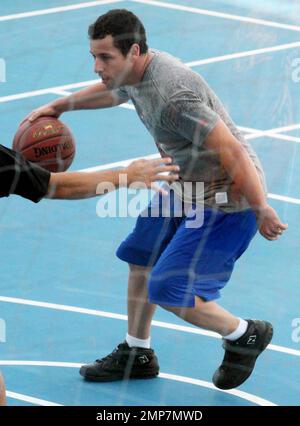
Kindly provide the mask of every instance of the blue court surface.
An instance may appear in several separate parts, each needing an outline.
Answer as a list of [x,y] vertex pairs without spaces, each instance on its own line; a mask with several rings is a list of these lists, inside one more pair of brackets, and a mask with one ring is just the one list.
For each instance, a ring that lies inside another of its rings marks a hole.
[[[212,385],[211,377],[224,355],[220,340],[215,334],[196,328],[160,308],[156,312],[152,329],[152,346],[160,358],[161,374],[156,380],[102,383],[86,383],[78,373],[79,366],[108,354],[126,335],[127,265],[115,258],[115,250],[134,226],[135,218],[99,218],[96,213],[98,198],[79,201],[62,201],[44,200],[36,205],[14,196],[0,200],[1,273],[0,278],[0,368],[5,378],[9,405],[161,405],[224,406],[299,405],[300,335],[299,239],[300,183],[300,42],[300,2],[289,0],[214,0],[114,1],[52,0],[1,0],[0,9],[1,70],[0,83],[1,143],[9,147],[18,124],[31,110],[62,95],[72,92],[96,79],[86,29],[98,16],[113,8],[127,8],[137,14],[146,26],[150,47],[167,51],[181,59],[204,77],[216,92],[261,159],[267,177],[269,200],[289,229],[278,242],[269,242],[258,235],[237,264],[230,283],[224,290],[220,304],[240,317],[266,319],[274,324],[275,333],[271,344],[258,361],[253,375],[238,390],[222,392]],[[155,145],[133,109],[130,105],[106,110],[72,112],[62,118],[72,129],[77,141],[77,154],[70,170],[81,170],[98,166],[109,167],[113,163],[155,154]]]

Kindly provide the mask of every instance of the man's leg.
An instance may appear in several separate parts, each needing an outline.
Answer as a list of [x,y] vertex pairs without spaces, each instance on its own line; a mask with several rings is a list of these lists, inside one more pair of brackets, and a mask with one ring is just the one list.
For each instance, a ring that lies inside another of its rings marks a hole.
[[148,278],[151,268],[142,267],[137,265],[129,264],[130,270],[128,284],[128,332],[125,342],[120,344],[111,354],[90,364],[82,366],[79,373],[87,380],[94,381],[109,381],[133,378],[152,378],[157,376],[159,372],[159,367],[157,358],[154,352],[150,347],[150,331],[152,318],[157,305],[148,303],[148,291],[147,284]]
[[144,340],[150,338],[150,330],[152,318],[156,309],[156,305],[148,302],[148,289],[147,284],[148,278],[151,268],[142,267],[137,265],[129,264],[129,270],[130,268],[128,283],[128,300],[127,304],[128,310],[128,334],[133,337]]
[[228,389],[234,388],[242,384],[252,373],[257,358],[270,342],[273,335],[273,327],[269,322],[256,320],[241,320],[219,306],[214,302],[204,302],[200,297],[195,297],[195,306],[191,308],[182,308],[160,305],[164,308],[192,324],[219,333],[223,337],[225,353],[222,363],[215,372],[213,376],[213,382],[217,388]]
[[0,406],[6,406],[6,394],[4,381],[3,377],[0,372]]
[[191,229],[187,225],[189,218],[181,223],[174,237],[163,252],[152,270],[148,283],[149,301],[161,306],[193,324],[221,334],[225,351],[223,362],[213,376],[213,382],[218,388],[227,389],[236,387],[243,383],[251,374],[258,356],[267,346],[271,340],[273,332],[272,325],[266,321],[246,320],[235,317],[212,301],[220,297],[220,291],[230,279],[236,260],[244,253],[257,230],[256,218],[253,212],[249,210],[230,214],[207,208],[204,212],[204,221],[201,227]]
[[160,212],[162,198],[158,193],[151,201],[151,205],[138,218],[134,230],[121,244],[116,253],[117,257],[129,264],[128,297],[128,331],[125,342],[119,344],[115,350],[107,356],[98,360],[91,364],[82,366],[79,373],[87,380],[100,381],[107,381],[131,378],[147,378],[156,377],[159,372],[158,360],[153,350],[150,346],[150,333],[151,321],[157,305],[148,302],[148,278],[151,270],[175,234],[182,219],[168,215],[164,216],[152,216],[152,212]]
[[166,306],[161,306],[165,309],[172,312],[181,318],[190,323],[199,327],[207,329],[218,333],[225,337],[234,331],[235,331],[239,324],[240,320],[214,302],[213,301],[207,302],[198,297],[195,297],[195,306],[191,308],[187,308]]

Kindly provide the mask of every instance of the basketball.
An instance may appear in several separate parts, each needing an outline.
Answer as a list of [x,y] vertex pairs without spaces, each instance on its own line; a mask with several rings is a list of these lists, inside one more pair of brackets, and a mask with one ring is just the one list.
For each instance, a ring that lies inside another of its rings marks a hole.
[[13,149],[21,154],[28,160],[37,164],[51,172],[63,172],[69,168],[74,158],[76,149],[75,140],[70,129],[60,120],[54,117],[50,117],[43,116],[32,122],[26,120],[21,123],[14,137],[13,144]]

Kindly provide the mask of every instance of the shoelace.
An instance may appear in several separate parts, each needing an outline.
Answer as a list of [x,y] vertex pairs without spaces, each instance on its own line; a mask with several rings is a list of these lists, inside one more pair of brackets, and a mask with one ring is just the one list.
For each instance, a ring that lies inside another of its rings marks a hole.
[[[117,346],[112,353],[101,359],[98,359],[94,362],[101,363],[102,363],[106,361],[115,361],[120,362],[118,361],[126,360],[127,362],[129,352],[128,349],[127,345],[126,345],[122,343]],[[127,354],[122,353],[122,351],[126,350],[127,348]]]

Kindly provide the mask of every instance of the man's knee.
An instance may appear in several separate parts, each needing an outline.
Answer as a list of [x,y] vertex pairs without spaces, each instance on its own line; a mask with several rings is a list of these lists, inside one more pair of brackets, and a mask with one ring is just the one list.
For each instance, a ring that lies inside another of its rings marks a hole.
[[139,279],[147,280],[149,275],[151,271],[151,269],[152,268],[143,266],[132,264],[128,263],[129,268],[130,278],[133,279]]
[[128,263],[129,268],[130,272],[138,272],[142,273],[146,271],[150,271],[151,269],[150,267],[138,265],[130,263]]

